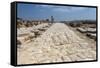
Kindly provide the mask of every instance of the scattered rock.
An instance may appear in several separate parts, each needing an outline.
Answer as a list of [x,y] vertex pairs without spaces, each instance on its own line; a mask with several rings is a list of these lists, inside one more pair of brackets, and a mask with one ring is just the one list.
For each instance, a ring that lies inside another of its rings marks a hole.
[[88,31],[82,28],[78,28],[76,29],[82,33],[86,33]]
[[92,39],[96,40],[96,34],[91,33],[87,33],[87,36],[91,38]]
[[87,32],[90,33],[96,33],[96,28],[87,28]]
[[18,39],[17,41],[17,48],[21,48],[21,44],[22,44]]
[[17,45],[21,45],[22,44],[18,39],[17,41]]

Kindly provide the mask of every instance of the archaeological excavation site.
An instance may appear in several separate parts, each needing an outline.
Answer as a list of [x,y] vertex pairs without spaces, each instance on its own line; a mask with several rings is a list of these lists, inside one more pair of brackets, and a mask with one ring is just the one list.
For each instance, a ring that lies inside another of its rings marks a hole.
[[16,49],[17,52],[16,57],[16,61],[17,65],[40,64],[59,63],[61,63],[79,62],[96,61],[97,59],[97,19],[96,14],[97,16],[96,6],[80,6],[64,5],[50,4],[28,3],[17,3],[17,7],[16,24]]
[[18,64],[29,64],[44,63],[48,63],[65,62],[79,61],[96,60],[96,26],[95,21],[72,21],[66,24],[67,23],[56,22],[52,22],[52,23],[46,20],[47,21],[26,21],[18,20],[17,25],[17,50],[18,50],[17,54],[18,60]]

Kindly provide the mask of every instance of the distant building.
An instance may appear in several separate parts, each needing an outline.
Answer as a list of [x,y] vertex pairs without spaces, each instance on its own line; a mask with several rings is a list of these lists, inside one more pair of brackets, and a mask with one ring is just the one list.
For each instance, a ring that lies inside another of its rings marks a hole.
[[51,16],[51,23],[54,23],[54,18],[55,17]]

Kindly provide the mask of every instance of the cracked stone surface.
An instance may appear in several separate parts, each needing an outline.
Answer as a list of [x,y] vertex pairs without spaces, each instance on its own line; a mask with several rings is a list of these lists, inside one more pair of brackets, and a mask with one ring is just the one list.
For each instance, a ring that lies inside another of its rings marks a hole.
[[25,43],[20,46],[23,46],[19,49],[18,50],[17,54],[18,64],[31,64],[46,63],[65,62],[80,61],[92,60],[96,60],[96,43],[92,42],[88,42],[86,39],[82,38],[76,33],[72,29],[68,28],[70,27],[68,26],[63,23],[54,23],[52,26],[47,29],[47,30],[34,40],[28,43]]

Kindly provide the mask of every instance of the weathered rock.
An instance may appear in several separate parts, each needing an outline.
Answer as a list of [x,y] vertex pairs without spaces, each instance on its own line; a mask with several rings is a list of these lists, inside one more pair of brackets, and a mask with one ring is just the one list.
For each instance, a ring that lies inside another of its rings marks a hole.
[[90,33],[96,33],[96,28],[87,28],[87,32]]
[[78,28],[76,29],[82,33],[86,33],[87,31],[87,30],[82,28]]
[[17,48],[21,48],[21,44],[22,44],[18,39],[17,41]]
[[17,41],[17,45],[21,45],[21,43],[18,39]]
[[37,30],[41,31],[45,31],[47,29],[45,28],[40,28]]
[[87,33],[87,36],[95,40],[96,40],[96,34],[92,33]]

